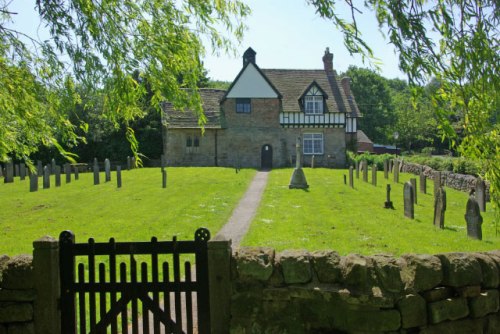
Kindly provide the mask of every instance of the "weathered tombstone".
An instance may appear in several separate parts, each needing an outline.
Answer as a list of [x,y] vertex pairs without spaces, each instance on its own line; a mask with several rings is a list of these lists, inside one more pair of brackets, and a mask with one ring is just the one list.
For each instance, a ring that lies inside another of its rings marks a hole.
[[127,170],[130,170],[131,168],[131,160],[130,156],[127,156]]
[[368,182],[368,165],[366,160],[363,160],[362,162],[363,176],[363,180],[364,182]]
[[14,177],[19,177],[20,175],[20,169],[19,164],[15,164],[14,167]]
[[414,193],[412,188],[414,187],[412,185],[409,181],[404,184],[404,215],[410,219],[414,219],[414,200],[413,195]]
[[64,166],[64,171],[66,182],[66,183],[70,183],[71,181],[71,165],[69,163],[65,163]]
[[74,176],[75,180],[79,180],[79,171],[78,166],[74,166]]
[[387,179],[388,179],[389,169],[389,162],[386,158],[386,160],[384,160],[384,178]]
[[30,183],[30,192],[34,192],[38,191],[38,175],[36,174],[31,174],[29,175]]
[[38,160],[37,161],[37,175],[39,176],[43,176],[43,174],[44,170],[42,165],[42,161]]
[[486,210],[486,185],[484,181],[482,179],[478,178],[476,182],[475,191],[475,196],[481,212],[485,212]]
[[61,167],[58,165],[56,165],[54,169],[55,177],[55,185],[56,187],[60,187],[61,185]]
[[136,159],[135,157],[131,157],[131,168],[134,169],[136,168]]
[[46,164],[43,169],[43,189],[49,189],[50,187],[50,170],[48,166]]
[[374,163],[372,166],[372,185],[376,186],[377,184],[377,165]]
[[390,184],[387,184],[386,189],[386,202],[384,204],[384,208],[389,209],[394,209],[393,203],[392,202],[390,198],[391,189]]
[[354,188],[354,183],[353,176],[354,178],[353,173],[354,175],[353,170],[354,169],[353,166],[350,166],[349,169],[349,186],[352,188]]
[[434,194],[434,225],[442,229],[444,228],[444,223],[446,207],[446,193],[443,187],[439,187],[438,191]]
[[357,161],[355,161],[355,168],[356,174],[356,178],[359,179],[359,162]]
[[122,184],[121,170],[121,166],[116,166],[117,183],[117,188],[121,188]]
[[94,185],[99,185],[100,182],[99,177],[99,166],[96,158],[94,158],[93,170],[94,180]]
[[467,224],[467,233],[468,237],[475,239],[482,240],[482,229],[481,224],[482,226],[483,219],[480,213],[479,205],[475,198],[471,195],[468,200],[467,204],[466,209],[465,219]]
[[310,186],[308,186],[306,178],[302,168],[301,153],[301,139],[302,138],[298,137],[296,143],[296,167],[293,172],[289,186],[289,189],[306,189]]
[[56,163],[54,158],[52,159],[51,160],[51,164],[50,168],[51,174],[54,174],[56,169]]
[[399,161],[397,160],[394,161],[393,172],[394,182],[397,183],[399,183]]
[[311,162],[311,168],[314,169],[315,163],[315,155],[312,155]]
[[25,179],[26,175],[26,167],[25,163],[20,163],[20,179],[23,180]]
[[394,160],[392,159],[390,160],[389,161],[389,172],[391,172],[392,174],[393,170]]
[[422,170],[421,169],[420,176],[420,192],[424,194],[426,194],[426,187],[427,189],[426,182],[427,178],[426,177]]
[[441,188],[441,172],[439,171],[435,171],[433,174],[434,190],[434,195],[438,190],[440,186]]
[[14,182],[14,167],[13,162],[8,162],[6,165],[5,170],[6,168],[5,174],[4,183],[10,183]]
[[410,182],[412,185],[414,199],[414,203],[417,204],[417,190],[416,192],[417,185],[416,178],[410,178]]
[[166,188],[167,186],[167,173],[165,169],[163,169],[161,170],[162,174],[162,188]]
[[105,182],[110,182],[111,180],[111,167],[110,162],[108,158],[106,158],[105,161]]

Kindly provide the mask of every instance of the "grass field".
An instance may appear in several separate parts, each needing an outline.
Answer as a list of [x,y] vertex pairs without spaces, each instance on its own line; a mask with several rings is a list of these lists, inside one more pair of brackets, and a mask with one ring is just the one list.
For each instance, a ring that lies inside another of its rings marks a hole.
[[[354,178],[354,190],[343,183],[343,174],[349,175],[347,170],[313,169],[304,169],[310,187],[308,191],[287,189],[293,169],[281,169],[272,171],[259,209],[247,235],[242,242],[242,246],[270,246],[278,250],[291,249],[306,249],[310,250],[333,249],[342,254],[353,253],[367,254],[386,253],[397,255],[404,253],[432,253],[456,251],[476,251],[500,249],[500,237],[496,236],[493,214],[490,204],[487,205],[487,212],[483,214],[483,241],[469,240],[466,235],[465,208],[468,197],[466,193],[447,188],[447,207],[444,230],[436,229],[433,225],[433,180],[427,180],[427,194],[417,193],[418,203],[415,207],[415,220],[404,218],[403,201],[403,183],[414,175],[400,174],[400,183],[396,184],[392,182],[392,173],[386,181],[382,172],[378,172],[378,183],[376,187],[359,179]],[[391,184],[392,190],[391,197],[396,210],[384,209],[387,184]]]
[[51,189],[42,189],[42,178],[39,179],[39,192],[29,193],[29,179],[20,182],[18,178],[11,184],[0,183],[0,199],[2,203],[0,213],[0,254],[13,255],[32,252],[32,241],[46,235],[57,238],[62,230],[71,230],[75,233],[77,242],[85,242],[91,236],[98,242],[108,241],[110,237],[115,237],[116,241],[147,241],[154,235],[160,240],[170,240],[175,235],[181,240],[193,240],[195,229],[206,226],[214,235],[228,219],[233,209],[245,191],[256,171],[249,169],[243,169],[237,174],[230,168],[167,168],[168,182],[166,190],[161,187],[161,174],[159,168],[145,168],[122,172],[122,188],[118,189],[116,185],[115,172],[112,173],[112,182],[104,183],[104,173],[101,173],[101,185],[93,186],[93,173],[80,174],[80,180],[67,184],[62,176],[62,187],[54,188],[54,177],[51,178]]

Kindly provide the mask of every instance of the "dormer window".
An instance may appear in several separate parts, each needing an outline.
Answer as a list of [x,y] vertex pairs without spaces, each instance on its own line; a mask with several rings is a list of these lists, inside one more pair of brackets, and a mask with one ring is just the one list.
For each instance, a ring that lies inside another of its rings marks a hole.
[[304,110],[305,114],[323,114],[324,98],[322,92],[315,86],[313,86],[306,94],[304,97]]

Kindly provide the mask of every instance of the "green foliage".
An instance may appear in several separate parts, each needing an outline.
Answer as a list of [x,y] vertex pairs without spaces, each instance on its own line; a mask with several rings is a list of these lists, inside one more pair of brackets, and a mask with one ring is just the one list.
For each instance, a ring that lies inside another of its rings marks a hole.
[[368,165],[371,165],[376,164],[378,170],[383,170],[384,162],[384,161],[390,159],[392,159],[396,156],[390,154],[386,154],[376,155],[365,152],[363,153],[358,155],[351,153],[350,153],[348,161],[349,164],[353,165],[356,160],[359,164],[363,159],[367,161]]

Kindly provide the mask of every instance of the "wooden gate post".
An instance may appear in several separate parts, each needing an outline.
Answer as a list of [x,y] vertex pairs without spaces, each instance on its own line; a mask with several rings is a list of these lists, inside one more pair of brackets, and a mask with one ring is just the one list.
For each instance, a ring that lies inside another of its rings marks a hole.
[[218,334],[229,334],[231,314],[230,311],[231,287],[231,258],[232,252],[230,240],[212,240],[208,242],[208,262],[209,280],[211,327],[211,333]]
[[45,236],[33,242],[33,266],[35,281],[35,287],[37,294],[34,304],[34,320],[35,332],[38,334],[61,334],[60,324],[61,320],[60,311],[58,303],[60,295],[59,255],[58,240]]

